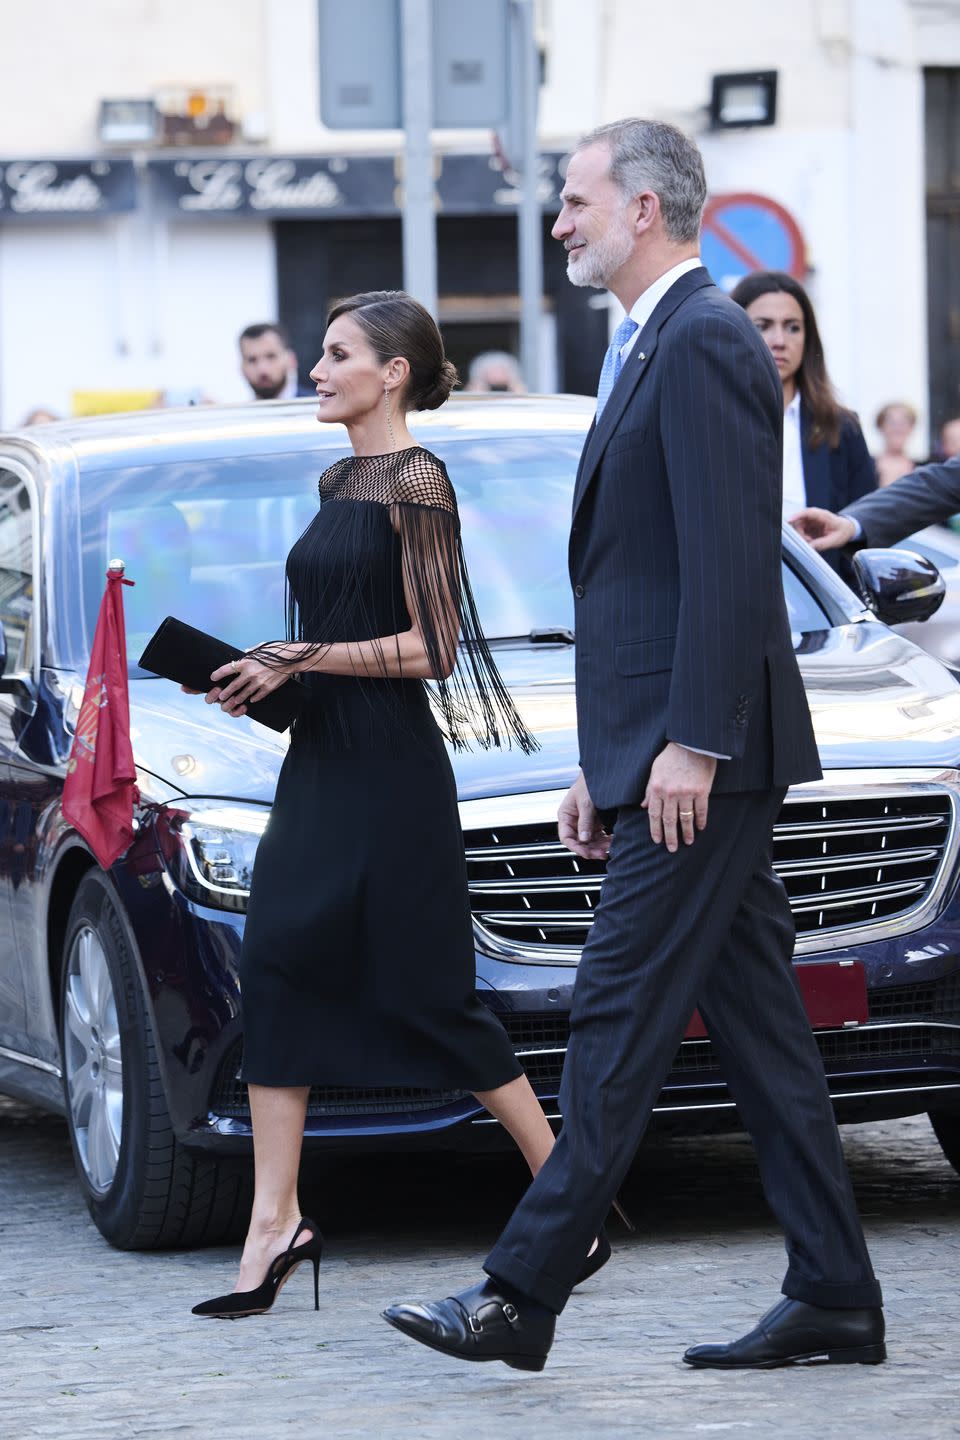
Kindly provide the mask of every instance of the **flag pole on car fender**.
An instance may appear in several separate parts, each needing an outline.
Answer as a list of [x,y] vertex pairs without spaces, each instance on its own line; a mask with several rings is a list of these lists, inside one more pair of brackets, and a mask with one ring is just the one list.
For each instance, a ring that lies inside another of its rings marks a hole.
[[125,578],[123,560],[109,561],[106,586],[99,610],[88,672],[68,762],[61,807],[64,817],[89,844],[102,868],[109,869],[134,838],[133,810],[138,798],[130,732],[126,645],[122,588],[136,583]]

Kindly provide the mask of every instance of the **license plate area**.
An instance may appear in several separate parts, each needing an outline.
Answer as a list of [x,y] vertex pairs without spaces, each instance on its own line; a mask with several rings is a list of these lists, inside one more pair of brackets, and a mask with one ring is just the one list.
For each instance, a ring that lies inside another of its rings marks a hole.
[[[829,960],[800,963],[794,967],[812,1029],[834,1029],[851,1028],[867,1021],[869,1013],[865,966],[856,960]],[[702,1039],[708,1035],[698,1010],[695,1012],[685,1034],[685,1039]]]

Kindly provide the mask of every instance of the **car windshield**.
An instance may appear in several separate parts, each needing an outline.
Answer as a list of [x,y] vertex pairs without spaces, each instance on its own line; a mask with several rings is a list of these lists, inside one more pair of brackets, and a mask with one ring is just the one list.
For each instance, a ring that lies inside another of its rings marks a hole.
[[[128,657],[133,663],[162,619],[170,613],[243,649],[284,634],[284,566],[287,553],[317,512],[319,472],[340,454],[332,450],[261,454],[83,472],[83,566],[88,639],[92,636],[106,565],[112,557],[122,558],[134,587],[124,590]],[[484,630],[490,639],[527,634],[534,628],[573,626],[573,609],[565,561],[571,494],[581,443],[576,433],[549,436],[459,439],[433,447],[447,463],[458,497],[468,567]]]
[[[166,615],[173,615],[243,649],[284,634],[284,564],[287,553],[316,513],[318,473],[343,452],[308,450],[170,462],[107,470],[85,469],[82,477],[84,605],[89,641],[93,630],[108,560],[119,556],[135,586],[124,590],[128,658],[133,672],[147,640]],[[574,616],[566,560],[572,491],[582,440],[576,432],[530,436],[458,438],[431,446],[446,462],[458,495],[468,567],[484,631],[491,640],[573,627]],[[784,572],[793,630],[823,629],[827,623],[809,592],[794,575]]]

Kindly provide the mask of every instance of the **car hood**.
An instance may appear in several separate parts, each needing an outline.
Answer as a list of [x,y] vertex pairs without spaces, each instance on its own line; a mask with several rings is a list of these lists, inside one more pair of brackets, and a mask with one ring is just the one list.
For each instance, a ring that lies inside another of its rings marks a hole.
[[[960,764],[960,687],[950,671],[908,641],[877,622],[863,622],[795,637],[824,769],[919,766],[946,767]],[[235,798],[270,803],[288,739],[248,719],[234,720],[162,679],[138,678],[130,683],[131,723],[135,755],[148,799],[151,776],[185,794]],[[515,749],[487,752],[476,750],[452,755],[461,800],[564,787],[576,771],[577,753],[572,646],[497,645],[494,657],[528,725],[542,748],[529,757]]]

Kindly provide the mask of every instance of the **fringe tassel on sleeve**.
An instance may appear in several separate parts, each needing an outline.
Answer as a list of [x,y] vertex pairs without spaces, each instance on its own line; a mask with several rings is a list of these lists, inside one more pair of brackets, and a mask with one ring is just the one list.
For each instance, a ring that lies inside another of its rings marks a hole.
[[[402,545],[405,587],[435,680],[428,685],[447,737],[455,749],[469,748],[471,738],[484,749],[516,744],[527,754],[540,747],[528,732],[499,673],[484,636],[469,581],[456,511],[422,504],[400,502],[394,508]],[[458,648],[453,624],[458,625],[461,641]]]
[[[526,754],[541,748],[525,726],[500,675],[483,633],[466,568],[454,491],[441,461],[420,447],[385,456],[357,457],[338,462],[320,479],[322,514],[307,530],[289,557],[310,580],[289,589],[287,638],[308,645],[304,658],[320,657],[330,644],[364,640],[373,643],[376,660],[356,676],[373,694],[388,677],[385,654],[390,638],[381,609],[373,602],[371,577],[366,569],[384,523],[384,508],[399,536],[406,613],[391,616],[393,633],[417,626],[434,680],[425,682],[449,743],[457,750],[469,749],[474,741],[483,749],[517,744]],[[284,663],[269,644],[250,652],[264,663]],[[308,566],[298,552],[301,546],[311,548]],[[369,503],[341,506],[335,502],[352,500]]]

